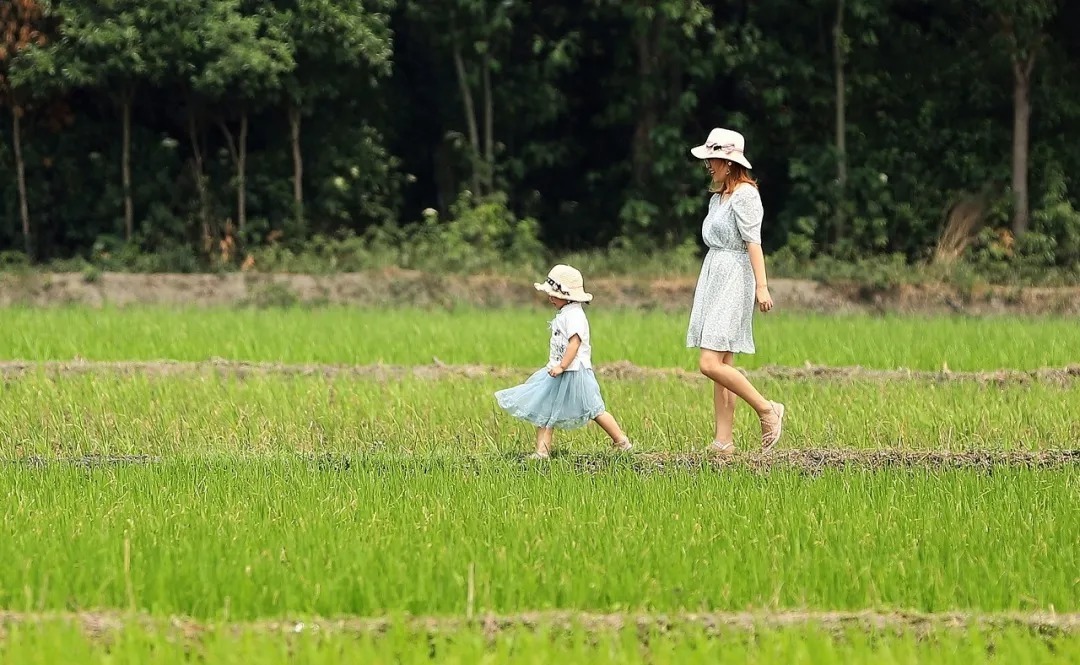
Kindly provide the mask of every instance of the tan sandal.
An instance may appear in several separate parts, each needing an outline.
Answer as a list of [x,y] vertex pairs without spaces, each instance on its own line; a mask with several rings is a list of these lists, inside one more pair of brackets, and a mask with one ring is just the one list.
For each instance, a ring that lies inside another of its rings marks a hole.
[[633,447],[633,445],[628,438],[624,438],[618,442],[612,442],[612,446],[616,450],[620,452],[626,452],[630,451]]
[[785,405],[775,402],[770,402],[774,414],[776,418],[775,425],[769,427],[765,419],[761,419],[762,429],[762,452],[769,452],[778,442],[782,435],[785,412]]
[[721,457],[730,458],[735,454],[736,448],[734,442],[727,442],[713,441],[706,449],[706,453]]

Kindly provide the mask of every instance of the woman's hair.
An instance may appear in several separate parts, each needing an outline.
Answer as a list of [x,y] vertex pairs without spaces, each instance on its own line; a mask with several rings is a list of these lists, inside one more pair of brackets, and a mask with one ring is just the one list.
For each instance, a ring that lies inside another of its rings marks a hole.
[[729,162],[730,169],[727,177],[724,183],[718,189],[710,188],[711,192],[720,194],[723,196],[731,195],[738,186],[745,183],[757,188],[758,186],[756,180],[750,175],[750,171],[744,166],[736,162]]

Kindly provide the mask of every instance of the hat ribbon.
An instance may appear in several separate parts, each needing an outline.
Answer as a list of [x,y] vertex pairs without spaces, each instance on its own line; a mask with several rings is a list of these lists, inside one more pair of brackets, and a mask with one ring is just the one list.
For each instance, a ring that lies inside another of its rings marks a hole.
[[561,294],[570,296],[570,292],[564,289],[564,288],[561,284],[550,277],[548,277],[546,281],[547,285],[551,287],[556,291]]
[[707,144],[706,147],[714,152],[718,150],[725,154],[740,153],[743,151],[736,148],[734,144]]

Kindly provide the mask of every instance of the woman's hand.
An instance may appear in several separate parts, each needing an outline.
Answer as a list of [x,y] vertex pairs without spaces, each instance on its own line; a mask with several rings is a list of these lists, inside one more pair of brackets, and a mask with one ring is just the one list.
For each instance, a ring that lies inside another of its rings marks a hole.
[[773,307],[773,301],[767,285],[761,285],[756,288],[756,301],[761,312],[769,312]]
[[562,374],[566,370],[560,365],[554,365],[549,369],[548,374],[552,377],[557,377]]

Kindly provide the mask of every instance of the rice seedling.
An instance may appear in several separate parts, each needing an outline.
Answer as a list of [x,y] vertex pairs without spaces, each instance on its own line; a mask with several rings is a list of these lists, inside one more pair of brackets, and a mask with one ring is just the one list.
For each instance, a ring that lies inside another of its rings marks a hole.
[[[274,375],[246,378],[201,371],[178,375],[120,374],[106,372],[63,377],[31,373],[7,381],[0,405],[0,428],[5,442],[0,457],[107,455],[197,456],[237,453],[254,454],[287,452],[407,455],[501,455],[530,449],[533,428],[500,412],[492,397],[495,390],[510,384],[514,378],[410,377],[395,379]],[[971,382],[781,379],[763,379],[757,384],[768,395],[783,400],[791,411],[783,446],[787,449],[841,448],[958,451],[978,450],[1023,451],[1072,448],[1080,438],[1080,420],[1061,417],[1063,405],[1080,402],[1080,383],[1033,383],[1002,386]],[[602,385],[606,403],[637,443],[637,452],[698,452],[712,437],[711,393],[706,380],[667,378],[605,380]],[[572,453],[607,451],[606,438],[597,427],[558,433],[556,449]],[[745,406],[737,411],[737,442],[746,450],[754,449],[760,430],[753,413]]]
[[1080,656],[1080,639],[1074,634],[1043,634],[1015,626],[992,632],[971,628],[920,630],[829,629],[812,623],[792,628],[710,631],[697,626],[667,628],[610,627],[593,630],[562,630],[545,625],[492,632],[479,625],[444,631],[428,631],[395,621],[385,632],[311,631],[304,622],[276,630],[244,624],[205,628],[193,635],[166,622],[133,621],[129,624],[89,630],[75,622],[56,619],[12,626],[0,644],[0,661],[30,665],[64,662],[73,665],[143,663],[152,662],[164,665],[211,662],[223,665],[257,663],[269,665],[302,662],[313,664],[391,662],[406,665],[437,663],[545,664],[549,663],[643,665],[745,662],[796,665],[862,664],[887,665],[985,665],[1018,662],[1037,664],[1074,663]]
[[[240,310],[143,308],[98,310],[86,308],[4,310],[5,325],[0,328],[0,358],[36,360],[94,359],[99,360],[148,359],[203,360],[215,357],[279,362],[429,364],[436,358],[445,363],[537,367],[546,362],[548,312],[536,309],[481,310],[359,309],[333,307],[321,309]],[[892,368],[974,370],[1007,368],[1030,369],[1078,362],[1080,327],[1068,319],[833,316],[777,313],[759,317],[755,329],[760,354],[739,358],[746,366],[811,364]],[[627,360],[642,366],[695,368],[697,355],[684,347],[686,315],[597,308],[590,312],[595,347],[594,360],[599,363]]]
[[151,464],[84,467],[66,463],[9,466],[0,477],[5,538],[0,540],[0,607],[25,611],[119,608],[208,619],[249,619],[289,614],[374,616],[398,612],[441,615],[561,609],[664,612],[791,608],[1015,611],[1080,611],[1080,551],[1075,547],[1080,529],[1080,473],[1075,466],[1053,469],[1000,468],[988,473],[965,470],[824,471],[813,476],[778,469],[764,475],[741,469],[661,469],[645,474],[628,462],[613,463],[598,474],[557,459],[544,467],[511,460],[403,459],[314,459],[264,456],[169,460]]

